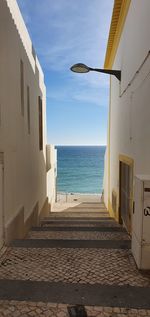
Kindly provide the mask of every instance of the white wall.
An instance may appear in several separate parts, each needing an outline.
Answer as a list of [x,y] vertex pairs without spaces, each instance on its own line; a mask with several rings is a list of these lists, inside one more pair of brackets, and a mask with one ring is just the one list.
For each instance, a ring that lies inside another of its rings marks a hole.
[[52,209],[55,202],[56,196],[56,187],[57,169],[57,151],[54,147],[54,145],[51,145],[50,148],[50,164],[51,166],[47,174],[48,178],[47,179],[47,191],[51,207],[51,209]]
[[103,181],[104,195],[105,203],[107,210],[108,208],[108,185],[109,187],[108,182],[108,148],[106,148],[104,160],[104,177]]
[[[0,37],[1,41],[0,50],[0,116],[0,152],[4,152],[4,200],[5,228],[23,206],[24,208],[24,219],[28,218],[36,203],[38,203],[40,211],[44,204],[47,196],[46,150],[47,137],[46,134],[46,91],[44,83],[44,78],[38,59],[33,57],[32,52],[32,44],[20,13],[16,0],[0,0]],[[43,102],[43,151],[39,151],[39,123],[38,100],[40,95]],[[20,59],[24,64],[24,117],[21,113],[20,69]],[[30,134],[28,134],[27,105],[27,84],[30,88],[30,122],[31,128]],[[50,195],[49,200],[53,199]]]
[[3,224],[3,167],[1,163],[0,165],[0,249],[3,245],[3,240],[4,236],[2,235],[4,235]]
[[[130,157],[134,159],[134,174],[150,174],[150,106],[149,102],[150,98],[150,78],[149,74],[150,70],[150,55],[147,59],[136,77],[128,88],[127,87],[129,83],[144,60],[148,53],[150,46],[149,19],[150,9],[150,1],[146,0],[140,1],[136,0],[132,0],[131,3],[118,49],[113,67],[113,69],[120,69],[122,72],[122,77],[121,84],[116,79],[112,77],[111,82],[111,114],[110,137],[110,201],[113,188],[118,194],[119,188],[119,153]],[[108,187],[105,186],[105,201],[107,200],[108,192]],[[122,92],[127,88],[126,92]]]

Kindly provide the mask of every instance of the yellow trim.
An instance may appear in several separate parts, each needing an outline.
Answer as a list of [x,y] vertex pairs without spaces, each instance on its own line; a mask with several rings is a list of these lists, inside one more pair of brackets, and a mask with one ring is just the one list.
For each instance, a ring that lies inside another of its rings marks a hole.
[[124,25],[127,15],[131,1],[132,0],[115,0],[112,17],[109,35],[106,53],[105,59],[104,68],[108,68],[110,69],[112,68],[116,53],[120,40]]
[[[117,198],[117,193],[113,188],[112,192],[112,196],[115,196],[116,198],[116,210],[113,209],[113,211],[116,216],[117,212],[117,200],[118,196]],[[111,207],[113,208],[113,206]],[[113,203],[113,202],[112,201],[112,203]]]
[[115,217],[112,206],[110,199],[108,199],[108,209],[110,216],[114,218]]
[[[114,218],[118,223],[119,221],[118,207],[118,203],[117,206],[117,210],[116,214],[114,213],[111,201],[110,200],[109,198],[108,203],[108,209],[110,216]],[[117,199],[118,197],[116,192],[116,194]]]
[[120,161],[127,164],[127,165],[132,166],[134,165],[134,160],[132,158],[125,155],[120,154],[119,157],[119,161]]
[[107,152],[108,150],[107,154],[108,162],[107,161],[108,167],[108,205],[109,207],[110,197],[110,141],[111,125],[111,76],[110,79],[110,83],[109,98],[109,112],[108,127],[108,133],[107,148]]

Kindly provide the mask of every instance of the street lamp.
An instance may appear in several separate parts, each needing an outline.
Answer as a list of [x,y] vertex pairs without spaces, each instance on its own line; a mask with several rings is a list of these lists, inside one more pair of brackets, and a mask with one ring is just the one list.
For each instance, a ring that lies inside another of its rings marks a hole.
[[72,71],[78,73],[86,73],[90,71],[94,71],[98,72],[105,73],[112,75],[114,75],[120,82],[121,80],[121,72],[120,70],[116,70],[102,69],[88,67],[88,66],[82,63],[76,63],[78,64],[74,64],[70,69]]

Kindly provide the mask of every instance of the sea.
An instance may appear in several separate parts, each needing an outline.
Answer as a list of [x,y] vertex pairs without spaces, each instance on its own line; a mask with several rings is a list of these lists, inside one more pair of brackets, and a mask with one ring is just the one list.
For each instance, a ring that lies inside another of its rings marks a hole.
[[104,164],[104,158],[106,147],[104,146],[56,146],[57,152],[57,192],[62,193],[71,193],[94,194],[98,194],[102,193],[103,186]]

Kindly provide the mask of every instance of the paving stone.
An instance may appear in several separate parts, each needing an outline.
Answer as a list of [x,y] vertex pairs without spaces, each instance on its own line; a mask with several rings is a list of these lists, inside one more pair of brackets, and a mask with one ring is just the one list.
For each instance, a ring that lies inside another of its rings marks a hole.
[[14,240],[10,245],[14,247],[25,248],[90,248],[113,249],[130,249],[131,245],[130,239],[126,240],[87,240],[79,239],[81,240],[70,239],[72,240],[66,239],[68,240],[60,239],[55,240],[51,239],[29,239],[21,240],[17,239],[19,240]]
[[[130,249],[112,249],[112,246],[119,245],[120,241],[122,245],[129,244],[130,239],[125,230],[117,223],[113,219],[109,218],[104,205],[94,202],[81,204],[64,212],[57,212],[49,214],[49,219],[44,219],[44,226],[35,228],[28,234],[26,242],[20,242],[25,247],[9,247],[0,253],[0,295],[2,300],[0,300],[0,317],[8,316],[9,317],[32,317],[36,316],[67,317],[67,305],[71,303],[71,297],[76,304],[79,302],[84,303],[89,317],[123,317],[127,316],[132,317],[142,317],[150,316],[150,304],[149,300],[150,284],[150,272],[145,273],[138,271]],[[53,240],[57,240],[58,245],[50,246]],[[46,240],[50,240],[49,247],[45,247]],[[77,245],[76,239],[82,248]],[[41,247],[36,247],[41,243]],[[105,247],[109,245],[109,249]],[[35,245],[33,240],[36,240]],[[6,296],[7,291],[9,296]]]
[[106,225],[108,226],[100,226],[95,227],[90,226],[86,227],[88,226],[81,227],[83,226],[65,226],[48,226],[36,227],[32,227],[32,231],[41,232],[47,231],[51,232],[55,231],[64,232],[76,232],[80,231],[89,232],[122,232],[126,233],[126,231],[125,229],[118,225],[114,226],[110,226]]
[[46,222],[41,225],[43,226],[52,228],[53,226],[56,227],[56,226],[61,228],[62,227],[66,228],[69,227],[74,227],[72,228],[78,227],[99,228],[105,227],[106,228],[119,227],[120,229],[120,225],[114,221],[109,221],[109,219],[106,223],[106,221],[92,222],[94,223],[90,222],[91,223],[85,222],[77,222],[79,223],[71,221],[70,223],[66,223],[62,222],[58,223],[58,221],[56,222],[50,223],[46,223]]
[[67,215],[68,214],[55,215],[51,215],[46,217],[42,219],[42,222],[47,221],[79,221],[89,221],[87,222],[94,221],[100,221],[104,219],[105,220],[111,220],[110,216],[109,218],[109,213],[107,212],[98,213],[94,213],[94,216],[90,214],[85,214],[78,212],[78,215],[77,213],[71,214],[69,214],[69,219]]
[[[67,309],[67,305],[63,305],[61,308],[61,304],[59,305],[56,304],[54,308],[52,303],[42,303],[41,309],[39,310],[36,309],[36,305],[37,303],[28,302],[8,301],[0,301],[0,316],[2,317],[6,316],[11,317],[21,317],[25,316],[30,317],[28,316],[47,317],[54,317],[52,316],[59,317],[68,317]],[[141,314],[141,310],[135,310],[135,312],[131,309],[126,309],[118,308],[115,309],[111,307],[101,307],[89,306],[85,306],[85,308],[87,312],[88,317],[105,317],[103,316],[110,317],[138,317],[145,316],[143,317],[149,316],[150,312],[149,310],[142,310],[142,316]],[[25,307],[26,307],[30,310],[34,306],[34,310],[26,314],[22,313]],[[9,309],[7,308],[9,303]]]
[[108,217],[100,217],[102,218],[98,218],[93,220],[77,219],[79,220],[71,219],[64,219],[66,218],[60,219],[51,219],[49,218],[41,221],[41,225],[44,226],[51,226],[56,225],[60,226],[65,225],[63,226],[71,225],[76,226],[80,225],[87,226],[95,226],[95,227],[103,225],[103,224],[116,225],[116,223],[112,218]]
[[[105,209],[97,209],[97,208],[91,212],[86,210],[88,209],[85,207],[80,208],[76,208],[74,212],[70,211],[64,212],[52,212],[48,215],[49,219],[51,217],[61,218],[60,217],[72,218],[76,217],[80,218],[84,217],[89,218],[102,217],[103,215],[106,216],[106,215],[109,216],[109,214],[107,210]],[[43,218],[44,219],[48,217]]]
[[64,231],[63,232],[57,231],[30,231],[28,235],[27,234],[27,239],[62,239],[67,240],[65,239],[80,240],[78,239],[83,240],[130,240],[130,238],[127,234],[126,232],[90,232],[80,231],[76,232],[74,231],[70,232]]
[[136,266],[130,250],[98,249],[92,249],[84,248],[86,249],[58,248],[47,249],[29,248],[10,248],[6,255],[1,258],[0,265],[0,278],[29,280],[36,280],[43,281],[41,280],[55,281],[53,280],[75,283],[97,283],[113,285],[114,284],[121,285],[146,286],[150,286],[150,274],[139,272]]

